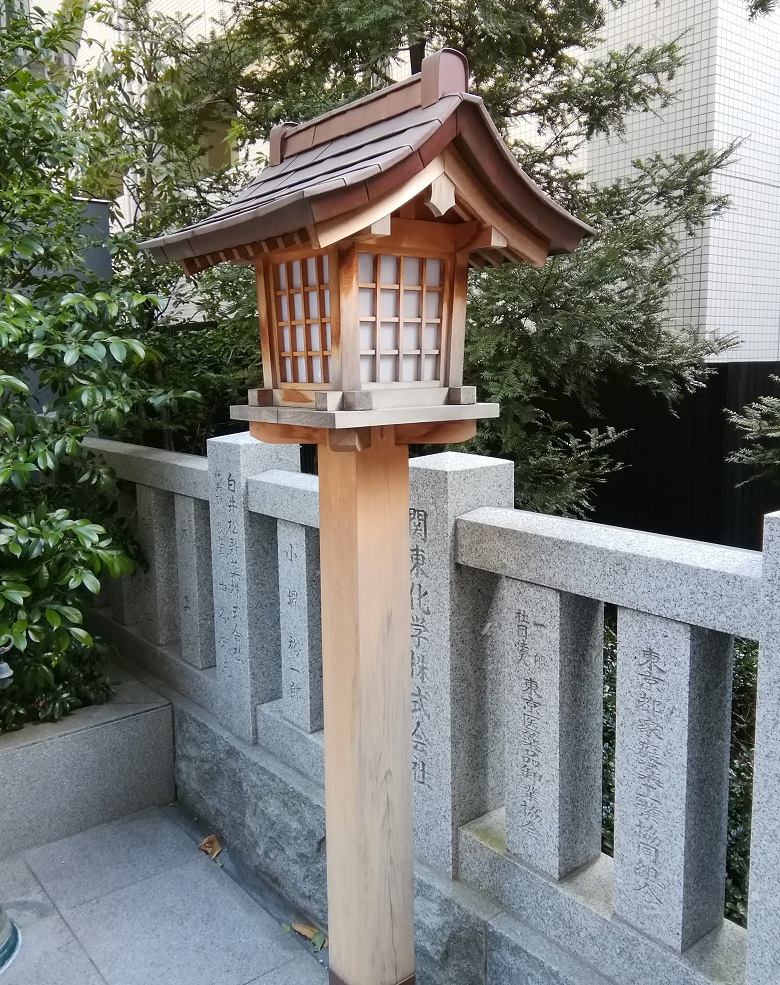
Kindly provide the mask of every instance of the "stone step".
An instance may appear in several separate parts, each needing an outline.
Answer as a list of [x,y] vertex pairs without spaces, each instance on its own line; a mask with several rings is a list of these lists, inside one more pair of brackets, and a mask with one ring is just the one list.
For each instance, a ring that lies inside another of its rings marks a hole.
[[166,699],[122,670],[112,667],[108,673],[117,690],[114,699],[106,704],[84,708],[58,722],[26,725],[21,731],[0,735],[0,832],[0,859],[151,807],[164,805],[174,800],[172,708]]

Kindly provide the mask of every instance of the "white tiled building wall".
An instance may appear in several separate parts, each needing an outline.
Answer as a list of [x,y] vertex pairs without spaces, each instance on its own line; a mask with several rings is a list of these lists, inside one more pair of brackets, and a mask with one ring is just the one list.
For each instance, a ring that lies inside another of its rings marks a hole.
[[720,149],[734,140],[744,141],[733,164],[716,179],[715,189],[732,197],[732,209],[711,223],[695,241],[681,272],[679,288],[670,309],[671,319],[700,325],[703,331],[714,336],[738,335],[740,344],[715,359],[719,361],[780,360],[780,94],[780,15],[750,23],[743,0],[631,0],[619,9],[608,8],[605,49],[621,50],[631,43],[652,44],[679,39],[687,60],[678,76],[679,100],[661,115],[636,114],[629,120],[625,141],[597,139],[588,148],[588,169],[596,181],[606,181],[628,172],[631,160],[657,151],[666,154],[691,152],[704,147]]
[[742,0],[719,0],[714,109],[714,138],[717,147],[735,140],[743,140],[733,165],[719,178],[717,187],[731,196],[734,208],[722,218],[712,224],[712,245],[708,284],[709,304],[709,326],[716,334],[738,333],[745,341],[733,355],[725,354],[721,359],[780,361],[780,19],[777,15],[751,23],[747,20]]

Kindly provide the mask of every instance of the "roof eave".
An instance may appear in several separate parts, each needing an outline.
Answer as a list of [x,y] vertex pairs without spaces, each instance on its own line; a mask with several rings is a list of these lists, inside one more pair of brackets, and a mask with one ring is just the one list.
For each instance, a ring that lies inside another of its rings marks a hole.
[[555,254],[574,251],[583,238],[595,235],[595,229],[571,214],[551,198],[523,171],[516,158],[504,141],[480,98],[467,93],[458,110],[458,134],[455,142],[459,152],[476,177],[487,187],[492,189],[498,202],[519,221],[550,242],[550,252]]
[[[284,198],[250,209],[235,216],[227,216],[215,223],[191,227],[141,243],[140,247],[164,262],[180,261],[246,245],[263,239],[283,236],[287,233],[303,229],[312,223],[311,200],[301,190]],[[262,230],[256,228],[262,219]]]

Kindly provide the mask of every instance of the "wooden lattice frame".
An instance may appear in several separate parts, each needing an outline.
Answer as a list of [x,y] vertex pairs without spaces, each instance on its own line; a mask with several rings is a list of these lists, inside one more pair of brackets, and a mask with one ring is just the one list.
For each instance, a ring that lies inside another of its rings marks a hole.
[[[434,248],[421,248],[419,243],[402,243],[390,235],[374,242],[368,241],[353,244],[352,263],[338,246],[320,250],[297,246],[256,258],[257,290],[264,378],[268,388],[290,392],[349,388],[344,377],[353,375],[342,362],[347,359],[357,374],[351,389],[396,388],[438,388],[452,385],[451,375],[461,358],[459,353],[450,353],[454,317],[459,323],[465,319],[458,286],[465,288],[465,268],[457,277],[458,259],[449,251],[450,243],[436,243]],[[360,320],[374,322],[375,334],[382,322],[397,322],[401,330],[400,345],[391,350],[373,345],[374,370],[370,383],[359,380],[360,347]],[[393,355],[400,371],[403,355],[416,355],[422,372],[425,356],[436,356],[436,367],[431,380],[378,380],[380,355]],[[398,314],[387,317],[360,317],[358,309],[358,292],[368,286],[375,290],[375,302],[379,304],[381,290],[398,290]],[[397,258],[399,280],[389,284],[380,281],[360,282],[357,256],[364,253],[374,256],[375,271],[382,255]],[[317,293],[317,318],[299,308],[301,317],[295,317],[292,283],[294,263],[300,263],[302,297],[308,289]],[[403,345],[403,322],[421,324],[419,350]],[[420,292],[420,315],[403,317],[404,290]],[[420,261],[420,285],[405,284],[402,274],[405,260]],[[345,317],[350,325],[355,321],[354,340],[350,339],[347,352],[342,350],[341,323]],[[441,264],[439,285],[425,284],[429,261]],[[306,284],[304,272],[308,260],[316,262],[316,283]],[[426,344],[425,324],[438,326],[436,345]],[[304,349],[296,346],[292,329],[302,325],[306,334]],[[436,314],[425,309],[426,297],[439,292]],[[319,381],[312,380],[312,358],[321,359],[322,375]],[[319,346],[311,346],[311,329],[316,323],[319,330]],[[275,270],[283,264],[286,275],[284,286],[275,278]],[[305,359],[305,374],[298,372],[297,359]],[[330,346],[327,345],[325,322],[330,322]],[[323,316],[327,291],[329,318]],[[285,327],[290,329],[289,342],[284,333]],[[284,360],[292,360],[289,373]],[[284,296],[286,308],[280,302]]]
[[[358,262],[359,271],[361,266],[360,255],[371,257],[372,280],[362,280],[358,274],[357,292],[365,297],[372,291],[371,314],[359,310],[360,360],[367,364],[371,359],[367,380],[361,375],[361,388],[388,385],[439,387],[445,378],[448,317],[452,277],[452,256],[445,253],[421,255],[397,252],[382,245],[371,247],[359,243]],[[415,358],[417,367],[414,379],[405,379],[404,358]],[[395,296],[395,315],[383,311],[383,296],[386,292]],[[395,372],[388,378],[383,378],[382,359],[392,358],[395,363]],[[395,326],[394,344],[387,346],[382,337],[384,326]],[[407,295],[418,296],[415,312],[410,315],[406,310]],[[407,326],[418,326],[416,344],[407,342]],[[383,266],[394,266],[394,278],[388,281],[382,272]],[[425,363],[433,357],[434,363],[433,372],[427,376]],[[435,326],[435,342],[431,345],[428,338],[430,326]],[[435,264],[439,272],[436,280],[428,276]],[[433,311],[428,303],[431,298],[435,298]],[[370,345],[363,344],[368,333]]]
[[[336,250],[319,250],[298,246],[257,257],[255,261],[257,292],[264,379],[266,387],[284,390],[320,390],[332,388],[338,372],[339,346],[338,255]],[[301,317],[290,319],[295,313],[294,295],[300,289],[293,287],[292,275],[297,263],[301,272]],[[316,293],[317,315],[311,314],[307,307],[307,292]],[[294,329],[301,326],[305,335],[303,348],[298,347]],[[320,380],[314,379],[314,359],[320,359]],[[277,272],[281,266],[285,271],[284,287],[280,282]],[[299,372],[297,359],[305,360],[305,374]],[[314,277],[310,279],[308,275],[310,263],[314,263]],[[291,373],[286,371],[285,358],[291,359]],[[289,346],[285,345],[285,328],[289,328]],[[318,332],[317,345],[312,344],[314,328]],[[283,319],[283,299],[288,317]],[[303,374],[307,380],[298,379]]]
[[274,261],[269,264],[274,304],[274,326],[279,384],[329,385],[331,377],[332,336],[328,260],[327,254]]

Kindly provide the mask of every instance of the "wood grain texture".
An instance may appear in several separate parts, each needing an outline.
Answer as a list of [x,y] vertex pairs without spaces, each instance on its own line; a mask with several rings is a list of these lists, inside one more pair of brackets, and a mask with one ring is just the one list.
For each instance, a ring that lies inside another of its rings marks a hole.
[[476,420],[466,420],[464,421],[434,422],[402,425],[395,426],[395,437],[397,445],[424,444],[442,444],[459,443],[470,439],[476,435]]
[[335,452],[323,446],[319,452],[326,811],[330,960],[334,980],[347,985],[397,985],[414,975],[410,667],[409,659],[408,484],[408,449],[396,445],[392,427],[374,430],[371,448],[361,452]]
[[447,360],[442,377],[449,388],[458,388],[462,386],[463,380],[465,337],[469,258],[467,251],[457,254],[454,264],[454,271],[451,283],[451,289],[449,313],[449,326],[450,330],[449,345],[445,351]]
[[337,251],[337,271],[330,271],[332,276],[337,272],[338,281],[338,293],[331,292],[331,314],[338,307],[338,348],[337,339],[333,338],[332,373],[331,379],[335,388],[344,391],[355,391],[361,389],[360,374],[360,353],[358,295],[358,250],[354,243]]
[[271,346],[271,337],[275,330],[274,321],[272,317],[269,299],[270,291],[268,282],[271,275],[269,264],[261,259],[255,261],[256,290],[258,305],[259,327],[263,372],[263,380],[265,387],[270,389],[278,385],[278,370]]
[[455,204],[455,187],[448,175],[444,174],[438,177],[432,182],[425,199],[425,204],[434,216],[442,218]]
[[259,388],[247,390],[248,406],[263,407],[273,406],[274,394],[273,389]]
[[249,426],[250,434],[257,439],[274,444],[327,444],[329,429],[250,421]]
[[390,386],[368,388],[353,394],[346,394],[342,410],[380,410],[385,408],[438,406],[448,403],[448,390],[436,385],[413,387],[394,384]]
[[419,172],[384,197],[336,218],[324,220],[316,224],[316,232],[317,242],[323,247],[345,240],[398,209],[406,202],[427,188],[444,170],[444,157],[438,157]]
[[[336,973],[329,969],[328,980],[328,985],[347,985]],[[399,985],[415,985],[416,979],[414,975],[403,982],[399,983]]]
[[235,405],[231,407],[231,419],[258,423],[272,423],[277,420],[280,426],[286,425],[318,429],[343,429],[464,420],[499,417],[500,407],[495,403],[478,402],[471,404],[435,404],[404,406],[391,406],[379,409],[350,411],[346,410],[329,411],[276,407],[254,407],[246,405]]
[[[502,249],[508,246],[505,236],[492,226],[479,226],[475,223],[479,227],[469,235],[464,227],[458,227],[459,249],[465,249],[469,252],[484,249]],[[471,222],[463,225],[472,226]]]
[[447,402],[451,404],[471,404],[476,403],[476,396],[477,394],[475,386],[462,386],[458,387],[450,387],[447,396]]
[[479,227],[477,222],[469,223],[469,236],[462,236],[460,230],[464,224],[458,224],[441,221],[411,219],[393,215],[391,219],[391,228],[389,234],[383,237],[367,235],[361,239],[361,246],[373,246],[385,253],[401,253],[412,251],[414,256],[428,256],[441,257],[456,252],[461,241],[465,241],[475,235]]
[[354,428],[356,429],[330,430],[328,436],[328,447],[333,451],[362,451],[370,447],[373,433],[371,428]]
[[387,215],[368,226],[363,230],[354,235],[354,240],[375,239],[385,237],[390,235],[391,229],[391,216]]
[[344,405],[344,396],[342,391],[338,390],[332,390],[330,391],[315,391],[314,396],[315,408],[319,411],[331,411],[341,409]]

